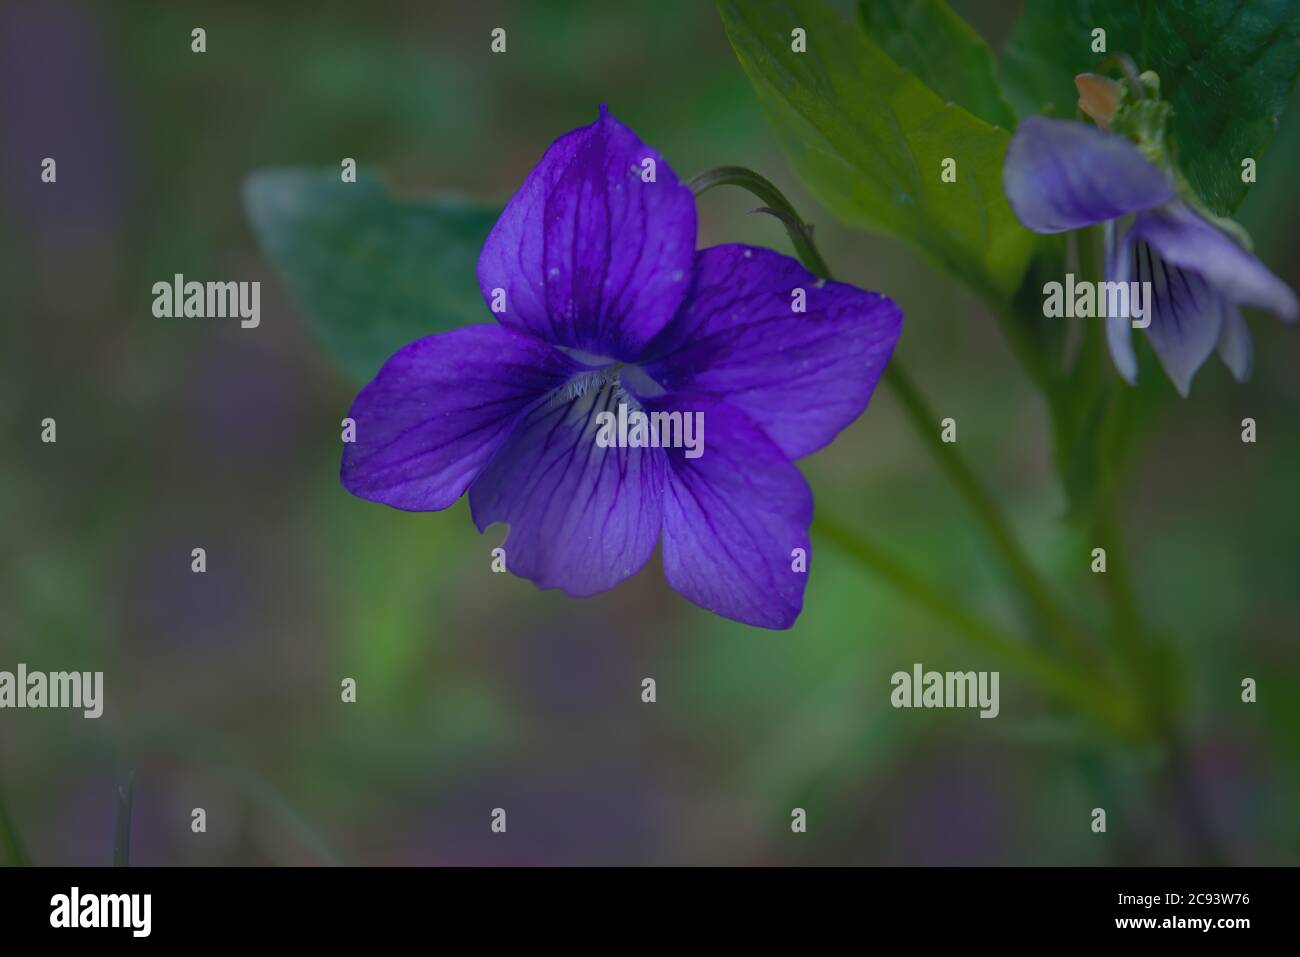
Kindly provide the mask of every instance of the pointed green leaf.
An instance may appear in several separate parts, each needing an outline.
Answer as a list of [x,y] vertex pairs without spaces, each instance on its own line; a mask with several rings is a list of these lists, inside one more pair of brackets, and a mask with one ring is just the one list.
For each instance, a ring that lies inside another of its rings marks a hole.
[[[1024,270],[1035,239],[1015,220],[1001,188],[1001,170],[1009,134],[936,95],[914,74],[898,65],[862,31],[846,25],[821,2],[788,3],[781,0],[719,0],[718,6],[733,48],[801,176],[822,203],[845,222],[886,232],[912,244],[932,261],[986,295],[1007,299]],[[944,159],[956,160],[956,182],[941,181]],[[805,30],[807,52],[794,52],[792,38],[794,29]]]
[[858,14],[864,29],[899,65],[913,72],[940,97],[957,104],[989,123],[1009,130],[1014,127],[1014,115],[998,84],[994,59],[988,46],[976,32],[942,0],[858,0]]
[[349,376],[360,384],[368,381],[391,354],[416,338],[491,319],[475,278],[480,249],[500,210],[452,199],[413,201],[393,199],[377,179],[360,175],[355,183],[343,183],[338,173],[300,170],[267,170],[253,174],[245,184],[245,205],[261,247],[280,272],[311,328]]

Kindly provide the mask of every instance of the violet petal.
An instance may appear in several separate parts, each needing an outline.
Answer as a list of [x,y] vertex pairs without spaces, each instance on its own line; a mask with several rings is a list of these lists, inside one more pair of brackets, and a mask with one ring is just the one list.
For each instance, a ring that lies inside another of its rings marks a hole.
[[524,409],[561,385],[579,367],[561,352],[536,339],[486,323],[416,340],[395,353],[356,398],[348,415],[356,422],[355,442],[343,444],[341,483],[357,496],[413,512],[446,509],[464,492],[504,441]]
[[1103,132],[1085,123],[1031,116],[1020,123],[1008,147],[1003,172],[1003,185],[1013,210],[1026,227],[1039,233],[1055,233],[1084,227],[1171,201],[1175,193],[1167,175],[1145,158],[1134,144],[1123,137]]
[[[1131,333],[1131,318],[1126,316],[1108,316],[1105,320],[1108,347],[1115,365],[1122,378],[1130,384],[1136,384],[1138,368]],[[1116,283],[1129,283],[1132,279],[1133,255],[1126,236],[1122,241],[1116,242],[1117,223],[1107,222],[1104,228],[1106,255],[1106,281]]]
[[1243,317],[1238,307],[1230,302],[1226,302],[1223,322],[1217,349],[1220,356],[1238,382],[1246,382],[1253,372],[1254,354],[1252,339]]
[[739,245],[722,245],[699,251],[695,263],[696,279],[690,296],[667,329],[649,347],[642,367],[668,391],[725,400],[759,424],[791,460],[822,448],[864,411],[901,331],[902,311],[889,298],[842,283],[821,281],[793,259],[770,250]]
[[1145,330],[1159,359],[1180,394],[1188,395],[1193,376],[1213,350],[1219,339],[1222,326],[1225,300],[1218,290],[1200,273],[1166,262],[1151,245],[1135,238],[1136,228],[1124,240],[1132,258],[1132,275],[1137,282],[1151,282],[1151,296],[1148,304],[1150,324]]
[[[658,152],[642,144],[636,134],[603,109],[599,121],[561,136],[547,151],[508,204],[487,239],[478,262],[478,280],[490,308],[494,303],[494,289],[505,293],[504,312],[495,310],[499,322],[557,345],[624,360],[632,359],[669,321],[689,288],[696,236],[695,199]],[[652,161],[655,181],[642,181]]]
[[608,590],[638,571],[650,557],[660,536],[664,451],[657,448],[602,447],[596,443],[597,415],[603,411],[615,412],[624,393],[612,382],[583,389],[568,386],[529,412],[469,491],[473,521],[482,532],[497,521],[510,525],[504,544],[507,569],[543,588],[560,588],[571,596],[584,597]]
[[1273,273],[1256,257],[1223,232],[1182,203],[1174,203],[1142,214],[1134,221],[1133,235],[1154,247],[1166,263],[1197,271],[1220,293],[1236,304],[1246,304],[1270,310],[1286,322],[1295,322],[1300,315],[1300,304],[1294,291]]
[[668,449],[663,508],[663,565],[668,583],[686,598],[709,611],[746,624],[775,629],[790,628],[801,611],[807,572],[795,570],[798,548],[806,560],[809,554],[809,528],[813,510],[812,494],[802,475],[758,425],[738,410],[723,403],[676,399],[669,394],[651,404],[658,410],[702,410],[706,424],[703,454],[691,460],[682,449]]

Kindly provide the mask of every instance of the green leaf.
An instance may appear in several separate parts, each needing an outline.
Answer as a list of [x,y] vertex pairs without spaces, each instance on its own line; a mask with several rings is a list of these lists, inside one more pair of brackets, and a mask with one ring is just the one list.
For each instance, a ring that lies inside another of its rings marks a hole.
[[1200,197],[1216,214],[1227,215],[1240,203],[1249,187],[1241,181],[1241,163],[1246,156],[1257,159],[1274,135],[1280,115],[1300,73],[1300,4],[1292,0],[1038,0],[1026,6],[1002,58],[1003,84],[1009,98],[1020,114],[1047,112],[1066,117],[1075,116],[1077,97],[1072,80],[1078,72],[1094,71],[1105,55],[1092,52],[1092,30],[1105,29],[1108,52],[1128,54],[1140,70],[1154,70],[1161,78],[1161,95],[1174,107],[1174,128],[1181,168]]
[[[821,2],[786,3],[779,0],[719,0],[718,7],[733,47],[801,177],[824,205],[845,222],[889,233],[913,245],[935,263],[991,298],[1006,300],[1023,272],[1035,238],[1015,220],[1001,188],[1001,169],[1009,134],[987,123],[957,105],[945,103],[916,76],[898,65],[861,31],[845,25]],[[947,157],[957,160],[957,182],[941,182],[942,163]],[[792,51],[792,30],[806,30],[807,52]]]
[[500,210],[448,198],[414,202],[392,198],[376,178],[359,175],[355,183],[342,183],[338,171],[268,170],[254,173],[244,185],[245,206],[261,247],[279,270],[311,328],[348,375],[360,384],[371,379],[391,353],[417,338],[492,319],[476,281],[476,263],[483,243]]
[[1014,128],[1015,117],[998,84],[993,55],[984,40],[942,0],[858,0],[858,12],[863,28],[898,64],[914,73],[940,97],[956,103],[990,124],[1010,130]]

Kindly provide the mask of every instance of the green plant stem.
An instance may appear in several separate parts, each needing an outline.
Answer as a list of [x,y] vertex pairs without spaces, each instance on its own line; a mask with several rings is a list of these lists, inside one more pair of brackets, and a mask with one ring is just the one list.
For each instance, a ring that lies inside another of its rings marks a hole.
[[[1071,653],[1084,660],[1091,660],[1091,652],[1086,635],[1042,581],[994,500],[952,443],[942,442],[938,419],[895,356],[888,364],[882,378],[900,400],[909,423],[970,506],[1045,630]],[[747,168],[730,166],[707,171],[692,179],[688,185],[697,196],[719,185],[738,186],[756,195],[783,223],[801,262],[813,273],[824,279],[831,279],[830,269],[814,243],[811,229],[773,183]]]
[[797,212],[776,186],[756,172],[743,167],[727,166],[709,170],[693,178],[687,185],[696,197],[719,185],[731,185],[745,189],[755,195],[769,207],[768,212],[774,212],[785,225],[799,260],[811,272],[823,279],[831,279],[830,271],[812,239],[812,227],[804,222]]
[[951,481],[966,500],[1018,586],[1027,599],[1041,623],[1072,652],[1086,661],[1092,657],[1086,637],[1074,620],[1057,601],[1037,573],[995,501],[956,449],[955,444],[943,442],[937,425],[940,421],[898,361],[893,359],[882,377],[899,400],[911,425]]
[[817,514],[812,529],[902,594],[925,608],[936,618],[947,624],[962,639],[1014,668],[1056,697],[1071,704],[1112,730],[1129,737],[1140,737],[1144,731],[1128,702],[1098,680],[1061,665],[1028,644],[1014,640],[952,600],[939,588],[924,580],[873,543],[824,514]]
[[3,848],[5,859],[13,866],[26,866],[30,863],[3,796],[3,789],[0,787],[0,848]]

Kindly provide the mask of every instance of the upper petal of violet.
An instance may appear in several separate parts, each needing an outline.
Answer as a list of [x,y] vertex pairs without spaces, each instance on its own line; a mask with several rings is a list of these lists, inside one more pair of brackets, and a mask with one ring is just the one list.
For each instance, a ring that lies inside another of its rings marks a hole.
[[721,245],[700,251],[696,257],[696,279],[690,296],[668,328],[651,345],[639,364],[669,392],[723,399],[758,423],[790,459],[801,457],[822,448],[864,411],[901,331],[902,311],[889,298],[842,283],[820,280],[793,259],[770,250],[739,245]]
[[603,108],[599,119],[556,140],[508,204],[484,244],[477,271],[482,292],[501,323],[558,345],[623,360],[631,359],[669,322],[689,287],[696,237],[696,214],[693,196],[661,156]]
[[417,340],[395,353],[355,399],[349,414],[356,424],[355,441],[344,445],[341,470],[341,483],[356,496],[412,512],[446,509],[466,490],[511,432],[523,411],[566,381],[579,368],[567,355],[538,340],[487,323]]
[[1024,226],[1039,233],[1054,233],[1080,228],[1168,202],[1175,194],[1168,176],[1145,158],[1133,143],[1122,137],[1106,133],[1084,123],[1031,116],[1020,123],[1008,147],[1003,173],[1003,184],[1012,208]]

